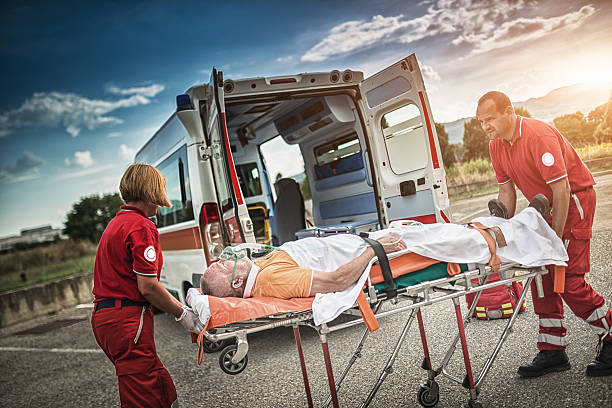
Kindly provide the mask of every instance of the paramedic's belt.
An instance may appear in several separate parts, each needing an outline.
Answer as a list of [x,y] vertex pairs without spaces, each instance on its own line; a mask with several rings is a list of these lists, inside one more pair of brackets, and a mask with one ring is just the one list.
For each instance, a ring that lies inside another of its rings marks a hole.
[[387,256],[383,248],[382,244],[375,240],[368,238],[366,233],[360,233],[360,237],[373,248],[374,252],[378,259],[382,273],[386,286],[386,288],[382,291],[386,293],[388,299],[396,298],[397,294],[397,289],[395,285],[389,264]]
[[135,301],[128,299],[116,299],[112,298],[110,299],[106,299],[98,301],[95,305],[95,311],[97,311],[106,308],[116,307],[120,303],[121,307],[130,306],[143,306],[148,307],[150,302],[141,302]]

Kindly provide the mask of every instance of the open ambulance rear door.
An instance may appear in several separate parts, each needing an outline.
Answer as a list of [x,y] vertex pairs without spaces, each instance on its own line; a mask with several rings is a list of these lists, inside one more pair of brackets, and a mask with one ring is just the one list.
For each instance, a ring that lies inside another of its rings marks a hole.
[[426,223],[441,222],[450,222],[449,204],[446,178],[435,128],[424,84],[416,58],[414,54],[364,80],[360,85],[362,109],[367,130],[368,152],[372,174],[376,181],[375,188],[381,226],[386,227],[394,220],[411,219]]
[[224,230],[224,239],[227,244],[246,242],[255,242],[253,228],[239,183],[231,151],[226,121],[222,73],[213,69],[209,86],[212,91],[211,96],[207,102],[207,121],[209,145],[211,149],[211,162],[219,211],[222,215]]

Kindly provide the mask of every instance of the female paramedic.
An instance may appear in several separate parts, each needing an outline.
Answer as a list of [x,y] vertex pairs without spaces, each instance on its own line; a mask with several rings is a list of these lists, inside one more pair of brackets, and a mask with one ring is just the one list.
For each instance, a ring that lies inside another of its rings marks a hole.
[[195,314],[168,293],[159,282],[163,261],[157,228],[148,218],[156,214],[159,206],[172,207],[165,193],[166,180],[155,167],[143,164],[133,164],[125,172],[120,183],[121,197],[126,204],[109,223],[102,235],[95,258],[93,295],[95,305],[91,321],[96,341],[114,365],[118,379],[119,394],[122,407],[168,407],[178,405],[176,392],[172,379],[157,355],[154,340],[154,322],[151,305],[173,315],[188,331],[199,333],[202,328]]

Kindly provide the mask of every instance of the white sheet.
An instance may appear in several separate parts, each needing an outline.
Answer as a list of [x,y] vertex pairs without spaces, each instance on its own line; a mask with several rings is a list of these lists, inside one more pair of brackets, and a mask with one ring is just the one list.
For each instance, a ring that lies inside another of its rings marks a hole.
[[[562,241],[534,208],[527,208],[509,220],[493,217],[482,217],[475,220],[489,226],[499,226],[506,238],[507,246],[497,250],[502,262],[518,263],[526,266],[565,265],[568,257]],[[442,261],[460,263],[486,263],[491,256],[486,242],[479,232],[461,225],[451,224],[423,224],[423,225],[392,228],[371,233],[369,237],[376,238],[391,233],[398,235],[407,244],[407,249],[399,254],[410,251],[425,256]],[[357,283],[343,291],[324,294],[317,294],[313,303],[313,315],[315,324],[325,323],[333,320],[341,313],[353,305],[368,276],[372,264],[376,259],[375,257],[367,267]],[[342,235],[338,235],[321,239],[341,239]],[[333,258],[333,253],[327,255]]]

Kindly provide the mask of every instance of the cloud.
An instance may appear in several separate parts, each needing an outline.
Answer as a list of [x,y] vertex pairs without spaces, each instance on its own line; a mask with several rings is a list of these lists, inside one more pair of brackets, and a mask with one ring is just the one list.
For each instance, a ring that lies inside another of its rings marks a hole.
[[75,152],[72,159],[67,158],[63,161],[66,167],[76,167],[85,168],[89,167],[94,164],[94,161],[89,150],[82,152]]
[[73,137],[77,137],[83,128],[92,130],[106,124],[121,124],[122,120],[109,114],[117,109],[134,107],[151,103],[151,97],[163,89],[163,85],[152,85],[148,87],[134,88],[123,90],[116,88],[115,90],[129,97],[113,101],[91,99],[72,93],[50,92],[43,92],[35,93],[18,108],[0,113],[0,138],[5,137],[10,134],[16,129],[26,127],[41,127],[54,128],[62,125]]
[[402,22],[403,15],[392,17],[384,17],[376,14],[370,22],[360,21],[351,21],[345,22],[332,28],[328,36],[305,53],[301,58],[302,61],[311,62],[317,62],[322,61],[334,56],[347,54],[353,51],[368,48],[375,44],[380,44],[390,42],[393,38],[393,34],[411,24],[410,20]]
[[16,182],[34,179],[39,177],[38,172],[41,166],[45,164],[45,160],[28,151],[24,151],[21,156],[18,157],[15,163],[4,166],[0,169],[0,181],[7,180],[12,182]]
[[586,19],[595,13],[595,8],[590,5],[582,7],[580,10],[555,17],[547,18],[537,17],[529,19],[527,18],[520,18],[513,21],[506,22],[495,29],[492,33],[483,34],[477,34],[469,38],[460,38],[461,41],[470,42],[474,44],[475,48],[472,53],[476,54],[486,52],[495,49],[510,46],[522,42],[537,39],[554,32],[569,29],[574,29],[582,25]]
[[122,136],[122,133],[120,132],[111,132],[107,134],[107,137],[111,138],[118,137]]
[[432,66],[422,64],[419,62],[420,67],[424,82],[429,92],[432,92],[438,90],[438,86],[441,81],[441,78],[437,71],[434,70]]
[[98,173],[115,167],[113,164],[104,165],[90,168],[74,172],[64,173],[56,177],[56,181],[76,178]]
[[40,178],[40,174],[36,171],[35,172],[28,174],[23,175],[10,178],[10,183],[18,183],[20,182],[32,180]]
[[280,63],[284,63],[291,62],[293,60],[293,56],[283,56],[285,57],[280,57],[275,60]]
[[125,162],[132,162],[136,153],[136,150],[128,147],[124,144],[120,144],[118,152],[118,155],[121,160]]
[[164,85],[157,84],[153,84],[148,86],[142,87],[135,87],[122,89],[114,85],[110,85],[107,87],[107,91],[114,94],[123,95],[142,95],[150,98],[154,97],[165,89]]
[[370,21],[359,20],[345,22],[333,27],[325,38],[311,48],[301,57],[302,61],[317,62],[391,43],[406,44],[430,37],[446,34],[452,37],[451,43],[457,45],[465,43],[472,46],[475,54],[511,45],[517,42],[534,39],[558,30],[577,28],[596,10],[593,6],[584,6],[579,11],[571,12],[561,16],[549,18],[538,17],[532,18],[517,18],[516,14],[536,3],[532,0],[438,0],[435,5],[431,5],[423,15],[412,19],[405,19],[403,15],[385,17],[380,15],[373,16]]
[[428,65],[420,65],[421,71],[423,76],[426,81],[437,82],[439,82],[441,79],[440,75],[430,66]]

